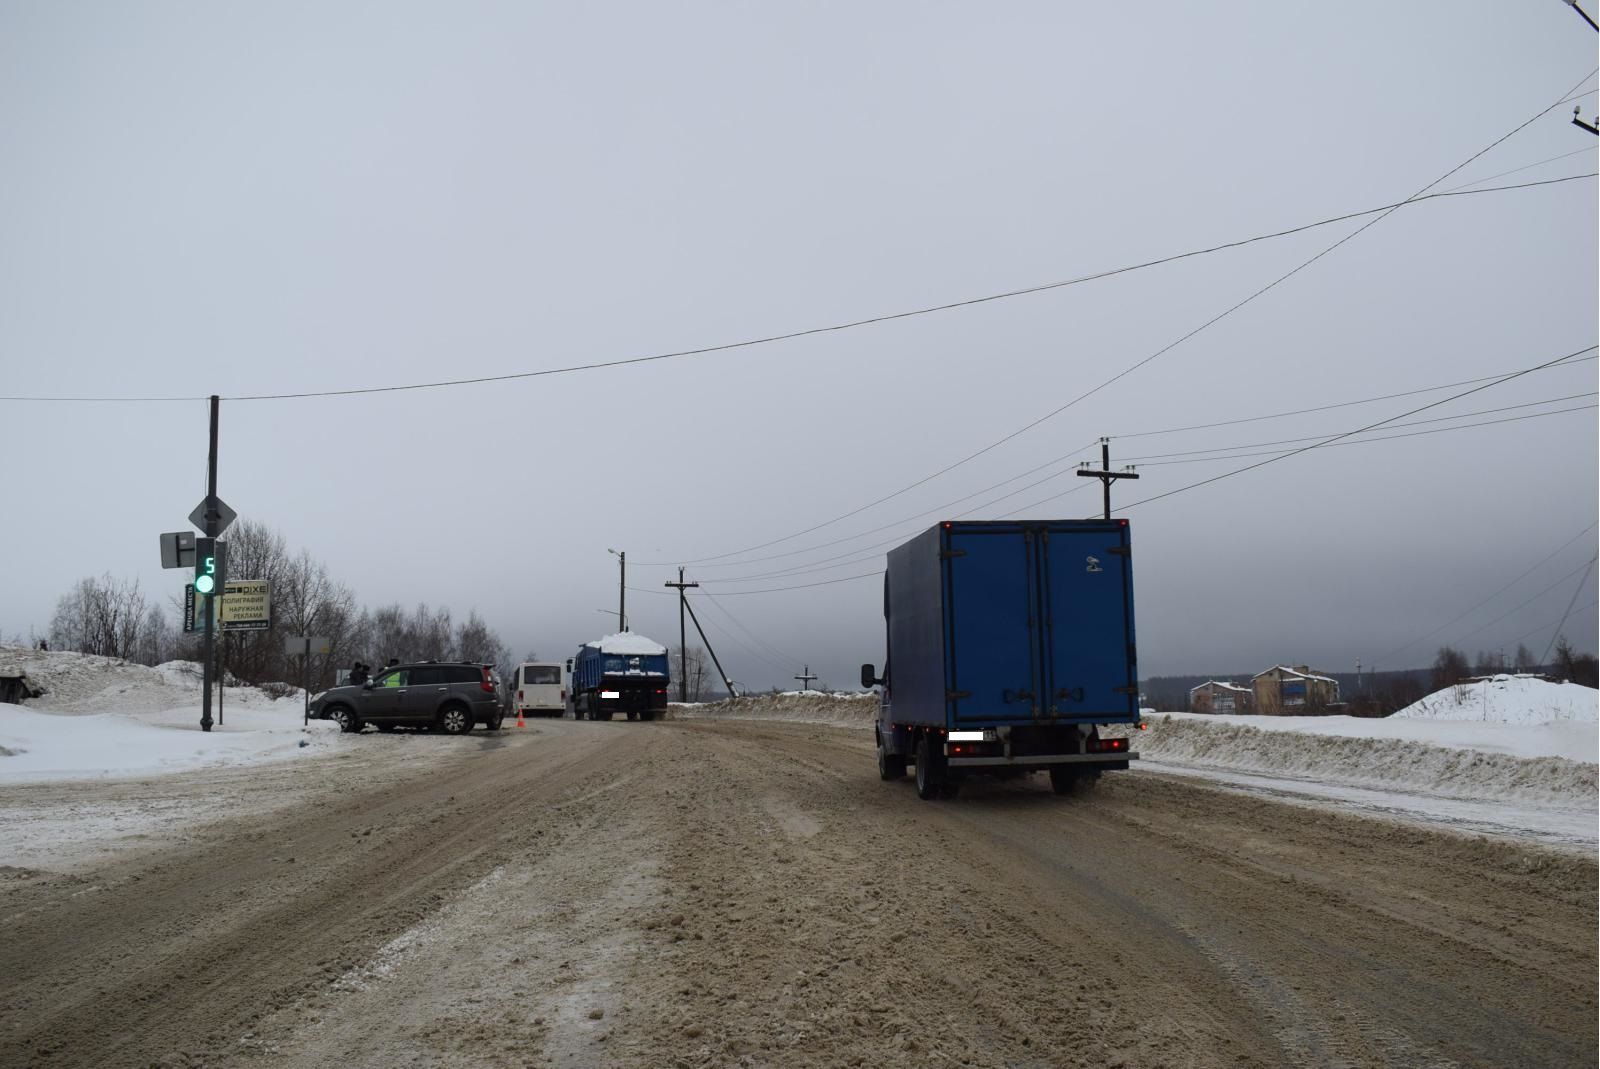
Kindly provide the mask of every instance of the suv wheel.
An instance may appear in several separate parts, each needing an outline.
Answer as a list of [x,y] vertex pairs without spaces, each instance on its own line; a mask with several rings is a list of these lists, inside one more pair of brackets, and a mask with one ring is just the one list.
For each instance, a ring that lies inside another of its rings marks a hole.
[[497,731],[501,729],[504,719],[503,714],[497,714],[488,720],[487,725],[487,729],[493,731]]
[[441,730],[448,734],[465,734],[470,732],[473,726],[472,716],[465,707],[452,704],[441,710],[438,716],[438,724]]
[[342,732],[352,733],[360,731],[360,725],[353,713],[349,708],[342,706],[337,706],[327,714],[330,720],[337,724]]

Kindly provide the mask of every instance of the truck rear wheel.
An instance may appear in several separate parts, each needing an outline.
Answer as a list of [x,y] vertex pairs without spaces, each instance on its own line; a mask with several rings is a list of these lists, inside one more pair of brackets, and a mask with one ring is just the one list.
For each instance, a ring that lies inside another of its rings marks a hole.
[[892,781],[901,779],[905,776],[907,768],[907,761],[904,754],[888,754],[883,735],[879,732],[877,738],[877,756],[880,779],[886,781]]
[[1076,771],[1065,765],[1054,765],[1049,768],[1049,775],[1053,793],[1060,796],[1070,795],[1076,792],[1079,777]]
[[944,774],[942,755],[936,753],[936,747],[931,738],[931,733],[924,733],[918,740],[915,758],[916,768],[915,780],[918,797],[924,800],[932,800],[943,796]]

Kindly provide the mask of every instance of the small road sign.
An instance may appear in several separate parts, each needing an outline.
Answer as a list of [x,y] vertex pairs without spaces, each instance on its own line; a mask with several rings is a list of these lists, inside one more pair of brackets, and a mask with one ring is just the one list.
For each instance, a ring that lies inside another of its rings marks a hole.
[[[189,515],[190,522],[203,533],[211,537],[217,537],[226,531],[237,518],[237,514],[224,502],[213,494],[206,497]],[[207,513],[215,511],[216,521],[215,530],[208,530],[206,524]]]
[[166,569],[189,568],[194,567],[196,540],[194,533],[189,531],[162,533],[160,537],[162,567]]
[[331,641],[326,637],[289,636],[285,638],[284,645],[286,656],[302,656],[308,654],[317,654],[326,655],[331,652]]
[[219,629],[223,632],[252,631],[264,631],[270,629],[270,585],[269,581],[244,580],[232,580],[224,583],[222,594],[218,599],[218,611]]
[[188,633],[203,632],[207,630],[205,615],[203,609],[203,598],[196,597],[193,582],[185,585],[183,632]]

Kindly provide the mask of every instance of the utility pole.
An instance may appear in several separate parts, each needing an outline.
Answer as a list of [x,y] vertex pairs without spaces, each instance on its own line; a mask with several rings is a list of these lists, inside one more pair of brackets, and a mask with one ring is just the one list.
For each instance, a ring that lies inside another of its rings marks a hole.
[[687,703],[686,633],[685,626],[686,588],[698,588],[698,582],[684,582],[684,568],[680,566],[678,583],[666,582],[663,586],[678,589],[680,600],[680,703]]
[[809,682],[818,679],[818,676],[810,673],[808,663],[803,668],[803,673],[792,677],[803,682],[803,690],[809,691]]
[[619,584],[619,608],[618,613],[619,621],[622,631],[629,631],[625,609],[626,575],[626,556],[625,551],[619,551],[608,548],[608,552],[618,556],[620,569]]
[[1118,479],[1137,479],[1141,477],[1129,468],[1119,472],[1110,471],[1109,448],[1109,438],[1103,436],[1100,440],[1102,452],[1102,470],[1097,471],[1083,467],[1077,472],[1078,476],[1099,478],[1103,482],[1104,494],[1104,519],[1111,519],[1111,484]]

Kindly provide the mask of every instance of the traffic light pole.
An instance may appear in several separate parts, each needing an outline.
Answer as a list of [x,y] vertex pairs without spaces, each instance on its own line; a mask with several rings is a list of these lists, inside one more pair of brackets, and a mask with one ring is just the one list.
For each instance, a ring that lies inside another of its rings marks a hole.
[[[204,616],[206,623],[203,645],[203,689],[201,727],[203,731],[210,732],[213,723],[211,712],[212,699],[213,665],[215,645],[214,590],[204,593]],[[210,395],[210,411],[207,502],[216,500],[219,405],[219,395]],[[208,508],[204,516],[204,532],[207,538],[216,538],[219,517],[214,508]]]

